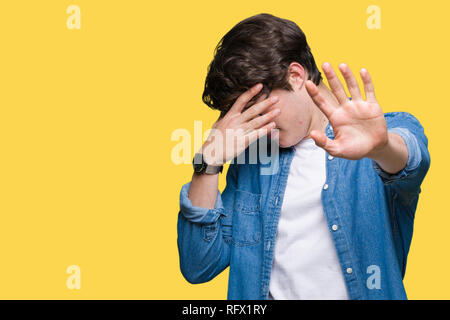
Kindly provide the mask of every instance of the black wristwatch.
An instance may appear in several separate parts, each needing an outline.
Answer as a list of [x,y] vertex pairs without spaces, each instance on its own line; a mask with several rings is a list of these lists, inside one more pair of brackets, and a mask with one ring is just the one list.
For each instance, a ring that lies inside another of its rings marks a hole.
[[204,161],[203,156],[201,153],[196,153],[193,159],[193,164],[194,172],[200,174],[216,174],[221,173],[223,169],[223,165],[219,166],[209,165]]

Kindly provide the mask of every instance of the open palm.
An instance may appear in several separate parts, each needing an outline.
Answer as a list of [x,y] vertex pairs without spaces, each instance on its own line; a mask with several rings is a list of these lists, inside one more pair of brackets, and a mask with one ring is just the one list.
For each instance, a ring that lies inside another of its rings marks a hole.
[[374,153],[386,145],[388,138],[387,127],[383,112],[376,100],[372,81],[368,72],[363,68],[360,73],[364,86],[366,100],[363,100],[358,84],[353,74],[347,65],[341,64],[339,68],[346,82],[348,90],[351,95],[351,99],[349,99],[341,83],[333,69],[329,63],[325,63],[322,67],[332,91],[338,102],[330,101],[324,98],[317,87],[313,82],[308,80],[306,84],[306,88],[309,94],[315,103],[329,120],[334,132],[334,140],[330,139],[322,132],[315,130],[311,131],[311,136],[314,140],[316,144],[324,149],[330,154],[334,156],[354,160],[358,160],[364,157],[369,157]]

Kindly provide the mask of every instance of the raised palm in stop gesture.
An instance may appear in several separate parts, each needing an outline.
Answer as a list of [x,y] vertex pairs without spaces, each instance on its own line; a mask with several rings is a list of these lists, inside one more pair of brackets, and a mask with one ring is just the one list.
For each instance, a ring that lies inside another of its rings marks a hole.
[[325,63],[322,67],[331,89],[338,102],[330,99],[326,99],[320,92],[316,85],[311,81],[306,81],[306,88],[309,94],[315,103],[325,115],[328,119],[334,131],[334,140],[329,139],[324,133],[317,130],[314,130],[310,133],[316,144],[324,149],[330,154],[334,156],[354,160],[358,160],[364,157],[374,157],[388,144],[388,132],[384,114],[375,97],[374,90],[371,78],[367,70],[362,69],[360,73],[364,85],[366,100],[363,99],[357,82],[353,74],[347,65],[341,64],[339,68],[346,82],[348,90],[351,95],[351,101],[348,97],[342,85],[335,72],[329,63]]

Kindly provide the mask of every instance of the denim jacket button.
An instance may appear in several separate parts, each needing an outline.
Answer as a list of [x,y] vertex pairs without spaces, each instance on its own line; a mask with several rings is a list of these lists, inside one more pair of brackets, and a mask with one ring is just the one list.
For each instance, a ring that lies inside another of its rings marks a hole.
[[347,274],[352,274],[353,271],[352,268],[347,268],[346,270]]
[[338,229],[338,227],[335,223],[333,226],[332,224],[332,229],[333,231],[337,231]]
[[328,160],[330,160],[334,159],[334,157],[330,155],[328,156]]
[[324,190],[327,190],[328,188],[328,184],[325,184],[323,187]]

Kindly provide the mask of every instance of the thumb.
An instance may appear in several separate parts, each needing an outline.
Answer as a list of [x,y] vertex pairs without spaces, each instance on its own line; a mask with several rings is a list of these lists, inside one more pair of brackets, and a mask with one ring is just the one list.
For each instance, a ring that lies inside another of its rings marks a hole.
[[328,152],[330,154],[334,156],[336,155],[336,143],[335,141],[330,139],[322,132],[316,130],[312,130],[310,134],[316,145],[322,148]]

